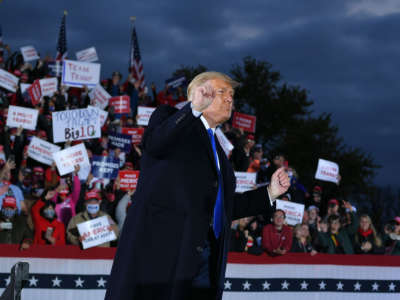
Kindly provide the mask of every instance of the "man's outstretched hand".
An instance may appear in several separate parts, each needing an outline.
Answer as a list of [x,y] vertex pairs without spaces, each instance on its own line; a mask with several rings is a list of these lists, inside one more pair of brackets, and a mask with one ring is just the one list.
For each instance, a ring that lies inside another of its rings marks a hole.
[[290,180],[287,173],[286,174],[285,169],[286,168],[282,167],[276,171],[272,174],[270,185],[269,183],[268,189],[270,196],[272,199],[271,200],[275,199],[280,195],[286,192],[290,186]]

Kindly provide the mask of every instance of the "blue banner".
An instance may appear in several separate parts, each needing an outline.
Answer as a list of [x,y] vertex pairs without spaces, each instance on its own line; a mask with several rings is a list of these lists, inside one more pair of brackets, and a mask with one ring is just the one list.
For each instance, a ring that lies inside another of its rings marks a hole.
[[94,177],[101,178],[111,179],[115,179],[118,175],[120,165],[119,164],[119,159],[113,157],[103,156],[93,156],[92,163],[92,167],[91,171]]
[[132,139],[131,135],[122,134],[114,132],[113,133],[109,133],[108,137],[109,139],[109,147],[112,149],[118,148],[122,151],[126,153],[129,153],[131,148],[132,140]]

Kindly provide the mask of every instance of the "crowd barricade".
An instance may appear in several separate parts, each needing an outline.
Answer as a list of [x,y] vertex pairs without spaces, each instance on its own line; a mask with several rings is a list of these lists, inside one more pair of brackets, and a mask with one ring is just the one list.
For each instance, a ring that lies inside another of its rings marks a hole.
[[[281,257],[254,256],[243,253],[230,253],[224,285],[224,299],[232,300],[241,299],[299,299],[400,299],[400,257],[380,255],[335,255],[319,254],[315,255],[296,253],[289,253]],[[30,266],[29,273],[29,279],[22,293],[22,300],[27,299],[32,300],[103,299],[116,248],[94,248],[83,250],[76,246],[46,246],[36,245],[25,251],[20,251],[18,245],[0,245],[0,294],[4,289],[9,280],[9,274],[12,266],[19,261],[28,262]]]

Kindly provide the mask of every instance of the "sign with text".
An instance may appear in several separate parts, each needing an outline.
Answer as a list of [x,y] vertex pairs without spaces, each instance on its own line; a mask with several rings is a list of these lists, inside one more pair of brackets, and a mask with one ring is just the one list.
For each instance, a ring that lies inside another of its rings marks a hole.
[[83,143],[79,144],[54,153],[53,154],[53,158],[55,162],[58,169],[60,175],[62,176],[66,174],[74,172],[74,165],[86,166],[90,164],[88,157],[87,151]]
[[20,85],[21,93],[22,95],[27,89],[28,88],[32,85],[30,84],[21,83]]
[[58,87],[58,83],[57,78],[53,77],[55,78],[49,78],[41,79],[39,80],[41,89],[42,96],[53,96],[55,92],[56,92]]
[[91,99],[94,106],[99,107],[102,109],[104,109],[108,104],[111,97],[107,91],[99,84],[96,85],[96,86],[89,95],[90,99]]
[[152,113],[154,112],[155,108],[151,107],[138,106],[137,121],[137,125],[147,126]]
[[55,143],[67,141],[71,141],[89,139],[98,138],[101,136],[100,119],[100,114],[98,108],[90,107],[85,109],[66,110],[64,111],[52,112],[53,136],[53,142]]
[[42,95],[42,93],[39,80],[35,80],[29,88],[27,88],[27,91],[31,101],[32,105],[35,106],[40,102]]
[[251,115],[241,113],[237,112],[234,112],[232,123],[232,126],[236,128],[240,128],[247,132],[255,133],[256,123],[256,117]]
[[39,59],[40,58],[36,50],[33,46],[23,46],[25,47],[20,47],[20,50],[22,55],[25,62],[27,62]]
[[235,192],[240,193],[247,192],[245,191],[253,190],[256,186],[256,179],[257,173],[239,172],[235,172],[236,182],[236,188]]
[[186,78],[185,76],[181,76],[183,77],[173,78],[167,79],[165,83],[166,83],[167,86],[174,89],[178,87],[186,84]]
[[6,125],[11,128],[17,128],[21,126],[25,129],[31,130],[35,130],[37,122],[38,116],[38,110],[17,106],[10,105],[8,111],[8,113]]
[[227,157],[230,154],[234,147],[225,135],[220,128],[217,128],[215,132],[215,133],[220,144],[226,155]]
[[34,136],[33,136],[31,141],[28,147],[28,156],[35,160],[45,164],[50,165],[53,163],[53,153],[60,151],[62,149],[58,146],[50,143]]
[[98,110],[99,114],[100,123],[100,127],[102,127],[106,121],[108,116],[108,112],[103,110],[98,107],[93,106],[89,105],[88,104],[87,108],[93,108]]
[[91,63],[83,62],[68,60],[64,60],[63,66],[62,79],[62,84],[68,86],[78,87],[82,87],[86,85],[88,87],[95,87],[99,83],[100,77],[100,69],[101,65],[96,63]]
[[320,180],[327,181],[335,183],[338,183],[339,167],[335,162],[327,161],[329,160],[319,159],[318,161],[318,165],[317,170],[315,176],[315,178]]
[[114,107],[114,113],[117,114],[129,114],[131,110],[130,109],[130,97],[127,95],[122,95],[124,96],[119,96],[113,97],[109,99],[109,106]]
[[14,93],[16,92],[16,87],[18,86],[19,78],[8,72],[0,68],[0,87],[2,87]]
[[95,47],[91,47],[87,49],[86,49],[76,52],[76,56],[78,61],[89,62],[94,62],[98,60],[97,52],[96,51]]
[[81,237],[83,238],[82,243],[82,248],[86,249],[100,245],[117,239],[117,238],[111,226],[107,216],[103,216],[81,223],[77,224],[78,231]]
[[118,148],[122,151],[126,153],[129,153],[131,148],[131,137],[130,135],[122,134],[114,132],[110,132],[108,135],[109,143],[109,148],[113,149]]
[[120,189],[125,191],[129,190],[136,189],[137,184],[139,176],[140,171],[125,170],[121,170],[123,171],[119,171],[120,185]]
[[294,226],[302,223],[303,216],[304,212],[304,204],[300,204],[288,201],[277,199],[276,202],[276,209],[280,209],[284,211],[285,211],[286,217],[286,223],[289,225]]
[[132,139],[131,140],[132,144],[137,145],[139,145],[141,142],[144,132],[144,128],[131,128],[126,127],[122,128],[121,132],[124,134],[130,135]]
[[92,161],[92,173],[94,177],[99,178],[113,179],[117,178],[119,170],[120,165],[119,164],[119,159],[117,158],[106,156],[93,156]]

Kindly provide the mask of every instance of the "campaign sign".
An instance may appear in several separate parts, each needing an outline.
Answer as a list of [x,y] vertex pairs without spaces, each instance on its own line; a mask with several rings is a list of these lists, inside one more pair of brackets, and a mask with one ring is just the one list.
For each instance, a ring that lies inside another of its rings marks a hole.
[[33,136],[31,141],[28,147],[28,156],[35,160],[45,164],[50,165],[53,163],[53,153],[60,151],[61,148],[48,142],[34,136]]
[[302,223],[303,216],[304,212],[304,204],[300,204],[288,201],[277,199],[276,202],[276,209],[280,209],[284,211],[286,215],[286,223],[289,225],[294,226]]
[[220,144],[226,155],[227,157],[233,149],[234,147],[228,139],[224,134],[220,128],[217,128],[215,132],[215,133]]
[[235,172],[236,182],[236,188],[235,192],[240,193],[247,192],[245,191],[253,190],[256,186],[256,179],[257,173],[239,172]]
[[22,55],[25,62],[29,62],[30,61],[39,59],[39,56],[36,50],[33,46],[26,46],[24,47],[20,47],[20,50]]
[[115,133],[117,132],[113,132],[108,134],[109,143],[109,147],[112,149],[118,148],[122,151],[126,153],[129,153],[131,148],[132,139],[130,135]]
[[119,164],[119,159],[117,158],[105,156],[93,156],[92,161],[92,171],[91,171],[94,177],[99,178],[113,179],[117,178],[120,165]]
[[103,110],[98,107],[93,106],[89,105],[88,106],[87,108],[93,108],[98,110],[99,114],[100,123],[100,127],[102,127],[106,121],[108,116],[108,112]]
[[82,244],[83,249],[86,249],[100,245],[117,239],[117,238],[111,226],[107,216],[103,216],[81,223],[77,224],[78,231],[80,235],[83,239]]
[[174,89],[178,87],[186,84],[186,78],[187,77],[183,76],[178,78],[173,78],[167,79],[165,83],[166,83],[167,86]]
[[42,96],[53,96],[53,94],[57,91],[58,85],[58,83],[57,78],[44,78],[46,79],[41,79],[39,80]]
[[25,93],[25,92],[27,89],[28,88],[32,85],[30,84],[21,83],[20,85],[21,93],[21,94]]
[[86,49],[76,52],[76,56],[78,61],[89,62],[93,62],[98,60],[97,52],[96,51],[95,47],[91,47],[87,49]]
[[102,109],[104,109],[108,104],[111,97],[105,89],[99,84],[96,85],[96,86],[89,95],[90,99],[91,99],[94,106],[99,107]]
[[316,170],[315,178],[320,180],[327,181],[335,183],[338,183],[339,167],[335,162],[327,161],[329,160],[319,159],[318,163],[317,172]]
[[100,114],[98,109],[93,107],[89,107],[85,109],[66,110],[64,111],[52,112],[53,136],[53,142],[55,143],[67,141],[72,140],[70,141],[89,139],[98,138],[101,136],[100,119]]
[[232,123],[232,126],[236,128],[240,128],[247,132],[255,133],[256,123],[256,117],[251,115],[241,113],[237,112],[234,112]]
[[29,88],[27,88],[27,91],[31,101],[32,105],[35,106],[40,102],[42,95],[42,93],[39,80],[35,80]]
[[2,87],[10,91],[15,93],[16,91],[16,87],[18,86],[19,78],[8,72],[0,68],[0,87]]
[[48,62],[47,64],[49,71],[49,75],[52,76],[61,77],[62,75],[63,70],[62,61],[57,61],[53,62]]
[[139,176],[139,171],[125,170],[121,170],[123,171],[119,171],[120,185],[120,189],[123,190],[127,191],[128,190],[136,189],[137,184]]
[[155,108],[151,107],[138,106],[137,121],[137,123],[138,125],[147,126],[152,113],[154,112]]
[[35,130],[37,122],[38,116],[38,110],[17,106],[10,105],[8,109],[8,113],[6,125],[11,128],[17,128],[21,126],[25,129],[31,130]]
[[100,75],[100,69],[101,65],[96,63],[81,62],[77,61],[68,60],[64,60],[63,65],[62,80],[62,84],[67,86],[82,87],[85,85],[88,87],[95,87],[99,83]]
[[132,128],[124,127],[126,128],[122,128],[121,132],[124,134],[130,135],[132,139],[131,142],[135,145],[139,145],[141,142],[144,132],[144,128]]
[[62,176],[66,174],[74,172],[74,165],[86,166],[90,164],[88,157],[87,151],[83,143],[79,144],[54,153],[53,154],[53,158],[55,162],[58,169],[60,175]]
[[122,95],[124,96],[119,96],[113,97],[109,99],[109,106],[115,107],[114,108],[114,113],[117,114],[129,114],[131,110],[130,109],[130,97],[127,95]]

